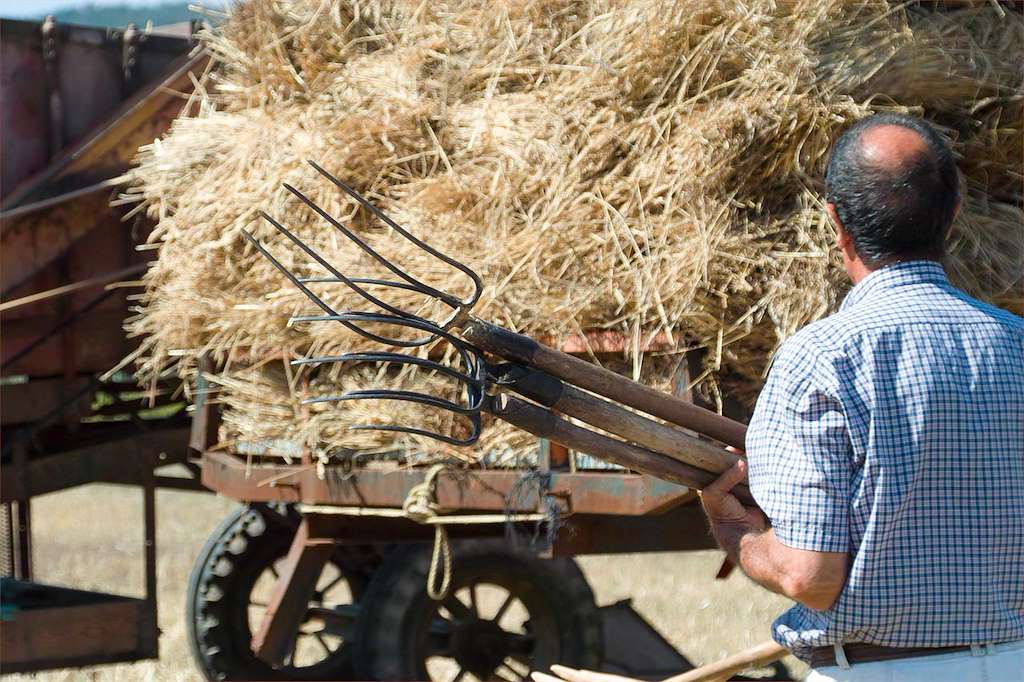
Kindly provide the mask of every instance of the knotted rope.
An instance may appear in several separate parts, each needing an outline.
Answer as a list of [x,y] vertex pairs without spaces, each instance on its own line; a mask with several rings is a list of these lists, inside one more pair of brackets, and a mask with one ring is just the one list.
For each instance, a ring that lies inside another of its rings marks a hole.
[[[447,533],[443,523],[434,523],[435,531],[434,542],[426,584],[427,595],[434,601],[441,601],[447,597],[451,579],[451,553]],[[439,473],[445,469],[444,464],[435,464],[428,471],[424,481],[411,488],[403,504],[402,511],[406,517],[419,523],[431,523],[437,518],[440,507],[436,500],[436,480]],[[437,588],[437,573],[439,565],[442,569],[441,585]]]

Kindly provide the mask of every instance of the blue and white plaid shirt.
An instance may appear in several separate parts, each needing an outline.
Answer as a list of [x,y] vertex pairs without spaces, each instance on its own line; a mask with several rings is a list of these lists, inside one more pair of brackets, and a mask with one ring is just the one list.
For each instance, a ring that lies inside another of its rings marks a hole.
[[975,300],[950,285],[939,263],[915,260],[874,271],[850,291],[838,313],[804,328],[781,346],[756,408],[746,439],[751,491],[783,544],[800,549],[851,553],[851,566],[845,587],[833,607],[820,612],[797,604],[773,623],[773,637],[799,656],[812,647],[845,642],[864,642],[897,647],[923,647],[998,642],[1024,638],[1024,319]]

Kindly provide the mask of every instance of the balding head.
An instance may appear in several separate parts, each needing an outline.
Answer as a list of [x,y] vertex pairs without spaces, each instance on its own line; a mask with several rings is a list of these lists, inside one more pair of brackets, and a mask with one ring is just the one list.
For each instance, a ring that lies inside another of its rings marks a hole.
[[902,173],[913,164],[927,158],[929,151],[928,145],[922,135],[916,131],[899,125],[887,124],[879,124],[864,130],[860,136],[860,153],[864,164],[892,173]]
[[877,267],[889,262],[918,258],[941,258],[943,243],[959,203],[957,172],[951,151],[941,136],[920,119],[898,115],[879,115],[862,120],[843,133],[834,146],[828,166],[826,181],[829,202],[833,204],[843,229],[852,239],[857,253],[867,266]]

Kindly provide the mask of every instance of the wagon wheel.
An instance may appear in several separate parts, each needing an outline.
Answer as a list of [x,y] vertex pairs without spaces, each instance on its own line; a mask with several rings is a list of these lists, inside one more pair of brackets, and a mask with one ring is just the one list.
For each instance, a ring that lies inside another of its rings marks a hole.
[[599,667],[602,656],[602,626],[591,590],[575,563],[570,559],[544,560],[513,551],[500,541],[472,541],[455,546],[451,586],[448,596],[439,603],[428,598],[425,587],[430,552],[421,547],[399,549],[386,558],[364,597],[357,624],[359,637],[355,645],[355,671],[361,679],[396,680],[430,680],[434,682],[470,682],[474,680],[526,680],[531,670],[547,669],[553,663],[590,668]]
[[281,563],[286,555],[298,524],[298,516],[285,508],[254,505],[232,513],[213,534],[197,560],[188,587],[187,626],[193,654],[204,676],[212,680],[245,679],[279,680],[352,679],[351,639],[357,601],[364,591],[376,562],[375,554],[364,548],[338,546],[320,576],[305,619],[281,668],[273,669],[255,657],[251,650],[251,639],[262,618]]

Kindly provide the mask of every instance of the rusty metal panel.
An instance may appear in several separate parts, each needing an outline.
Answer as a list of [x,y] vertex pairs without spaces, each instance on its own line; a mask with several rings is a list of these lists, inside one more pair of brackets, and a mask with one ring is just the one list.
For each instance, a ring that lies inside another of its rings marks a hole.
[[[231,498],[248,501],[300,501],[310,504],[400,508],[412,487],[422,482],[426,472],[422,469],[375,470],[371,469],[347,470],[339,466],[328,466],[322,479],[312,466],[290,466],[278,464],[251,464],[229,453],[212,451],[203,456],[203,484]],[[582,514],[608,514],[641,515],[661,512],[692,498],[690,489],[646,476],[622,472],[590,473],[552,472],[546,493],[563,499],[568,510]],[[446,511],[532,511],[538,508],[538,486],[522,484],[529,472],[510,470],[466,470],[443,472],[437,479],[437,502]]]
[[[112,188],[106,182],[0,213],[0,271],[4,300],[83,280],[145,260],[146,254],[134,253],[131,230],[108,205]],[[2,355],[5,362],[83,308],[90,305],[89,312],[6,369],[5,374],[47,375],[103,372],[125,356],[137,342],[126,339],[121,327],[128,308],[125,297],[129,290],[122,290],[98,303],[94,300],[102,291],[82,291],[66,298],[37,302],[3,313]],[[160,136],[185,103],[178,93],[191,89],[190,72],[203,70],[209,58],[203,56],[179,58],[179,68],[157,87],[126,103],[124,113],[79,147],[71,148],[60,160],[48,166],[22,194],[25,198],[35,192],[46,194],[56,184],[79,181],[97,174],[111,176],[123,171],[139,145]],[[170,45],[181,45],[179,39],[166,39]]]
[[[126,338],[122,328],[125,312],[124,308],[113,310],[92,311],[69,324],[67,328],[72,336],[83,341],[75,346],[72,360],[79,374],[93,374],[107,371],[130,352],[132,341]],[[4,368],[4,376],[23,375],[30,377],[43,377],[62,373],[64,360],[61,334],[48,336],[21,359]],[[4,362],[54,327],[60,319],[55,314],[11,320],[2,319],[3,334],[0,338],[0,348]],[[125,294],[119,294],[117,299],[123,303]]]
[[[4,136],[0,197],[5,199],[25,181],[41,171],[66,148],[86,139],[141,89],[166,75],[196,44],[191,36],[152,35],[137,31],[78,26],[56,22],[35,22],[4,19],[0,21],[0,76],[0,119]],[[51,195],[66,191],[68,182],[63,186],[51,185]],[[129,50],[125,47],[126,32],[130,43]]]
[[37,32],[26,35],[24,31],[13,30],[28,22],[12,22],[0,20],[0,130],[2,134],[2,161],[0,165],[0,198],[5,195],[22,180],[40,170],[46,165],[49,157],[49,119],[47,90],[42,86],[46,77],[41,45]]
[[109,39],[106,31],[69,25],[68,31],[58,39],[57,52],[57,75],[59,91],[62,102],[62,137],[65,144],[72,144],[83,138],[87,133],[114,110],[127,94],[123,89],[120,41]]
[[3,201],[3,210],[8,211],[22,205],[40,201],[59,193],[68,192],[114,177],[125,169],[140,145],[151,142],[162,133],[179,113],[185,101],[181,94],[192,90],[192,76],[200,77],[209,62],[208,55],[198,54],[194,56],[182,56],[172,64],[173,71],[163,82],[142,90],[123,102],[81,141],[68,147],[44,169],[5,194]]
[[[110,187],[99,190],[76,198],[45,210],[17,214],[13,217],[0,213],[0,271],[0,288],[6,295],[31,276],[65,253],[71,245],[103,223],[117,221],[109,206]],[[128,241],[126,230],[122,238]]]

